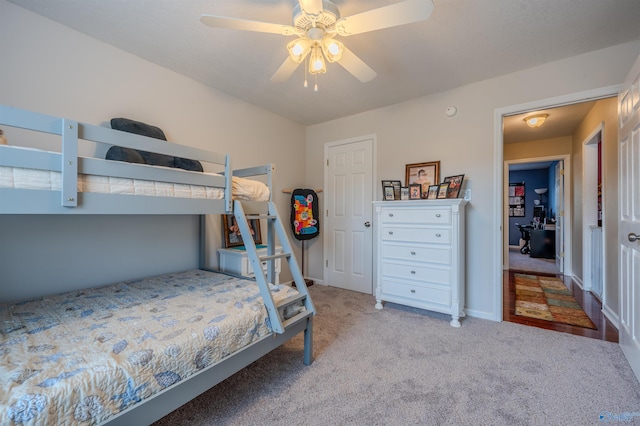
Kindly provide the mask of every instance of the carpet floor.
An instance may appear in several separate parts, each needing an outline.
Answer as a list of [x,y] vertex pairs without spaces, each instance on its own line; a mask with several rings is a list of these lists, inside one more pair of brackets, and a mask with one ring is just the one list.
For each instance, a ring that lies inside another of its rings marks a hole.
[[555,260],[551,259],[537,258],[533,258],[528,255],[522,255],[517,247],[509,247],[509,270],[524,271],[542,273],[555,274],[559,273],[559,270],[555,263]]
[[516,273],[515,278],[515,291],[516,295],[515,306],[515,314],[528,317],[594,329],[598,329],[593,323],[560,278]]
[[[302,364],[302,337],[292,340],[157,422],[154,426],[197,425],[541,425],[584,425],[601,423],[598,418],[640,412],[640,386],[618,344],[506,322],[497,322],[469,317],[463,319],[461,328],[452,328],[446,316],[387,303],[383,310],[375,310],[373,296],[315,284],[309,288],[318,312],[314,320],[315,361],[309,367]],[[640,417],[633,417],[630,424],[640,424]]]

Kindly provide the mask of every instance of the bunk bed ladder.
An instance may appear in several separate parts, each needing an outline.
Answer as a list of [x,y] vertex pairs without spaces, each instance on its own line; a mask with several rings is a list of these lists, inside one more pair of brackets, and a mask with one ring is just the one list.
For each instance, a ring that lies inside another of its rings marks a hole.
[[[283,224],[278,214],[274,202],[268,202],[268,213],[252,214],[245,214],[242,201],[234,200],[234,214],[244,242],[248,258],[250,262],[271,320],[271,326],[275,333],[283,333],[288,324],[293,324],[305,318],[309,320],[316,312],[310,297],[309,292],[294,254]],[[299,295],[285,300],[276,305],[269,289],[269,283],[274,282],[275,272],[275,259],[285,259],[290,270]],[[250,230],[248,219],[267,219],[267,256],[258,256],[257,249]],[[295,311],[295,306],[302,302],[305,309],[284,320],[284,312],[286,308]],[[275,253],[276,235],[282,248],[282,253]],[[268,261],[266,275],[262,265],[263,261]],[[307,332],[305,332],[305,340],[307,340]],[[309,334],[308,339],[312,339]]]

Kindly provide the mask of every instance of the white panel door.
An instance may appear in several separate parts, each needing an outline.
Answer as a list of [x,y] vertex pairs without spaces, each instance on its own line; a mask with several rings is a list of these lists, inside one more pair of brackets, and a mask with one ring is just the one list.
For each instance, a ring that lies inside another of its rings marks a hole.
[[564,273],[564,204],[564,161],[561,160],[557,162],[555,170],[555,219],[556,229],[555,234],[556,245],[555,261],[560,273]]
[[325,248],[325,275],[328,285],[370,294],[373,290],[372,275],[372,231],[371,224],[373,188],[373,139],[369,138],[349,142],[332,144],[327,147],[326,155],[325,201],[326,205]]
[[640,57],[638,57],[618,96],[619,105],[619,198],[620,202],[619,213],[619,278],[620,322],[619,333],[620,345],[636,376],[640,381]]

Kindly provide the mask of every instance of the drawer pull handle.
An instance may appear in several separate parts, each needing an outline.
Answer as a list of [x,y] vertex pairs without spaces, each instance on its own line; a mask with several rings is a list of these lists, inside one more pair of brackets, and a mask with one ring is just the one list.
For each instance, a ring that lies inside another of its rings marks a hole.
[[441,213],[440,215],[439,213],[435,215],[438,219],[439,218],[441,217]]
[[411,289],[411,291],[410,289],[411,293],[415,293],[416,292],[415,289]]
[[440,235],[442,234],[438,233],[437,232],[436,237],[440,238],[442,236]]
[[393,235],[393,231],[389,231],[389,233],[388,231],[389,235]]
[[411,255],[416,255],[416,252],[415,251],[411,251]]
[[394,214],[393,213],[389,213],[389,217],[394,217]]
[[414,269],[413,271],[412,269],[411,274],[415,274],[416,273]]

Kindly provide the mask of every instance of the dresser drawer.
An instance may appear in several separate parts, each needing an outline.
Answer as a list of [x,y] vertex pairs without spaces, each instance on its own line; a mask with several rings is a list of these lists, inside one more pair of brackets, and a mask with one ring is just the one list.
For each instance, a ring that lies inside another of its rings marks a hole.
[[382,268],[382,274],[385,278],[391,276],[404,279],[414,280],[426,283],[432,283],[446,285],[450,285],[451,275],[450,269],[446,268],[432,268],[424,265],[387,261],[383,261]]
[[452,261],[451,252],[451,248],[447,246],[430,247],[404,244],[397,244],[386,242],[382,243],[382,250],[381,257],[387,259],[393,259],[426,262],[438,264],[450,265]]
[[442,244],[451,244],[451,230],[446,228],[418,228],[410,227],[388,226],[383,226],[381,233],[382,241],[414,242],[433,243]]
[[388,208],[383,210],[381,216],[383,223],[410,223],[433,224],[451,224],[451,210],[446,208],[420,209],[400,209]]
[[414,301],[440,305],[446,307],[451,304],[451,290],[445,287],[416,285],[384,279],[382,283],[382,294],[393,297],[399,297]]

